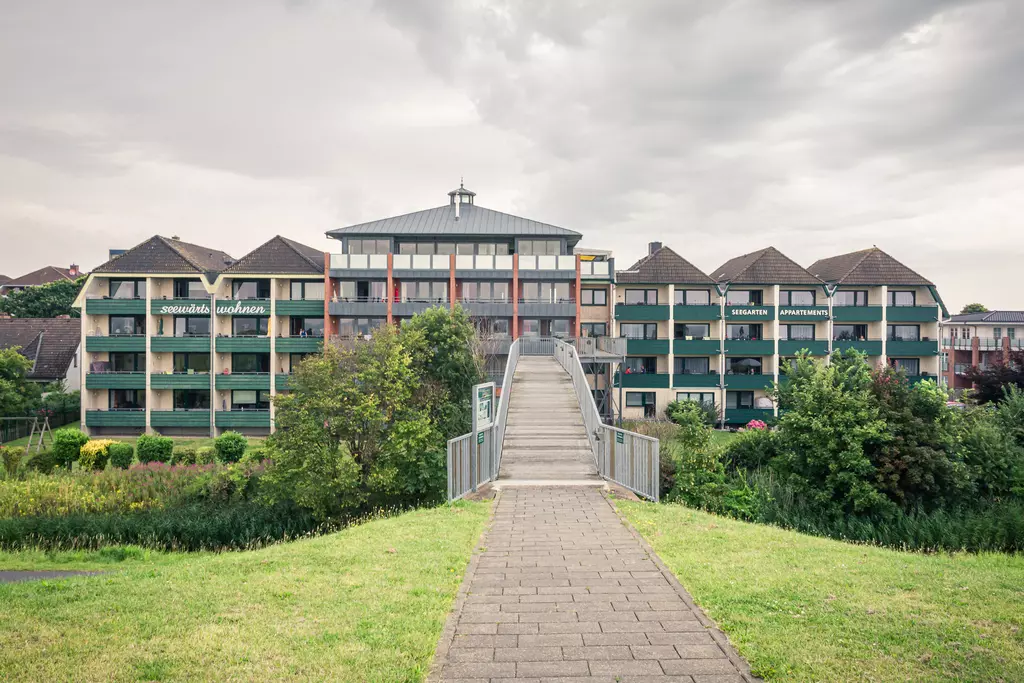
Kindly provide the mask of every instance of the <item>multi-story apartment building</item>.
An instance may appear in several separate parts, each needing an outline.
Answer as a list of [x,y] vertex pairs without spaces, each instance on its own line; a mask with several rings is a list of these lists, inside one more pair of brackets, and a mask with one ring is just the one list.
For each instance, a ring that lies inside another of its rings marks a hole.
[[302,354],[316,352],[322,342],[324,312],[324,253],[278,236],[237,261],[222,252],[182,241],[156,236],[99,266],[90,275],[75,305],[82,310],[82,331],[86,360],[83,364],[82,425],[90,434],[121,434],[151,431],[179,435],[215,435],[226,428],[256,434],[268,433],[273,422],[271,395],[286,389],[293,362]]
[[949,388],[959,391],[971,388],[971,384],[965,377],[967,370],[973,366],[984,369],[995,363],[1008,361],[1011,351],[1018,351],[1024,348],[1024,311],[989,311],[990,312],[952,315],[942,323],[942,375],[945,383]]

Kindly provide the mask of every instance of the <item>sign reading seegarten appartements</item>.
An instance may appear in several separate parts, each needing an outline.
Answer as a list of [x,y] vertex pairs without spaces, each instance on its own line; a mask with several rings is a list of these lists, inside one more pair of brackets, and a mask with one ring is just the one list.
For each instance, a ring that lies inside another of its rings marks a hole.
[[779,316],[780,320],[826,320],[828,317],[828,307],[781,307],[779,310]]
[[753,320],[769,320],[774,319],[774,306],[727,306],[725,308],[726,319]]
[[270,315],[270,302],[258,300],[230,300],[226,301],[217,301],[216,306],[217,315],[247,316],[245,315],[260,316],[265,316]]

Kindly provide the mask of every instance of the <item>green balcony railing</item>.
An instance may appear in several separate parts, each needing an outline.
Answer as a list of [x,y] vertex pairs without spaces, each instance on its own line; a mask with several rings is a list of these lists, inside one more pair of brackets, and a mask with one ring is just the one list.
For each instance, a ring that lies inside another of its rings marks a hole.
[[726,424],[743,425],[755,419],[767,422],[775,417],[773,409],[730,409],[726,408],[724,415]]
[[926,381],[938,382],[938,379],[936,375],[929,374],[925,375],[908,375],[907,377],[908,383],[915,384]]
[[931,356],[938,355],[939,351],[938,340],[932,340],[928,341],[924,340],[908,341],[889,339],[886,343],[886,355],[891,357],[896,356]]
[[232,373],[230,374],[217,374],[215,378],[215,388],[219,390],[229,390],[233,389],[252,390],[270,390],[270,373]]
[[292,336],[290,337],[278,337],[275,341],[275,351],[278,353],[314,353],[322,350],[323,337],[304,337]]
[[773,384],[775,377],[771,374],[753,375],[739,374],[725,374],[725,387],[730,390],[764,390],[770,388]]
[[701,321],[708,321],[719,320],[721,316],[721,307],[716,304],[703,306],[695,305],[677,305],[673,306],[673,319],[678,322]]
[[144,335],[123,335],[121,336],[87,336],[85,344],[87,352],[100,352],[104,351],[125,352],[145,352],[146,338]]
[[616,320],[625,321],[667,321],[669,318],[669,307],[666,305],[630,305],[618,303],[615,307],[615,314]]
[[823,356],[828,355],[828,344],[827,340],[779,340],[779,354],[782,356],[795,356],[800,352],[806,350],[811,356]]
[[735,321],[752,321],[773,320],[775,317],[775,306],[747,306],[725,305],[725,316],[726,320]]
[[858,340],[854,341],[848,340],[837,340],[833,342],[833,352],[838,350],[845,351],[852,348],[857,350],[870,356],[877,356],[882,354],[882,342],[879,340]]
[[275,374],[275,387],[277,392],[287,391],[291,391],[291,374],[281,373]]
[[703,356],[720,355],[721,343],[719,339],[694,339],[690,340],[684,339],[675,339],[673,342],[673,352],[678,355],[696,355]]
[[153,373],[150,377],[150,385],[152,389],[209,389],[210,385],[211,377],[209,373],[175,373],[171,374],[157,373]]
[[285,316],[318,317],[323,317],[324,311],[324,300],[277,300],[275,303],[275,311],[276,315]]
[[725,342],[725,353],[732,355],[740,355],[761,356],[774,355],[775,351],[775,344],[773,340],[739,340],[727,339]]
[[882,306],[833,306],[832,311],[832,317],[834,322],[874,322],[882,320]]
[[145,299],[118,299],[105,298],[101,299],[87,299],[85,303],[85,312],[90,315],[98,314],[99,315],[142,315],[146,313],[145,306]]
[[145,372],[109,372],[93,373],[91,372],[86,375],[86,389],[145,389],[146,385],[146,377]]
[[265,352],[269,353],[270,349],[270,338],[266,336],[221,336],[216,338],[215,343],[216,351],[224,353],[231,352],[247,352],[254,353]]
[[192,427],[209,430],[210,426],[210,410],[175,410],[173,411],[152,411],[150,417],[151,426],[155,428],[162,427]]
[[669,351],[670,340],[666,339],[627,339],[627,354],[632,355],[667,355]]
[[253,410],[246,411],[215,411],[215,425],[219,428],[270,428],[270,416],[269,411]]
[[670,376],[666,373],[627,373],[623,372],[619,374],[621,382],[621,387],[629,389],[646,389],[669,388],[669,382]]
[[85,421],[87,426],[92,427],[145,427],[146,421],[146,415],[144,410],[119,411],[120,410],[87,410],[85,416]]
[[888,306],[886,309],[886,319],[888,323],[909,322],[933,322],[938,320],[938,307],[934,305],[932,306]]
[[209,352],[211,347],[211,340],[209,336],[154,336],[150,338],[150,349],[154,352]]
[[673,374],[673,388],[679,389],[694,388],[719,387],[721,376],[717,374]]

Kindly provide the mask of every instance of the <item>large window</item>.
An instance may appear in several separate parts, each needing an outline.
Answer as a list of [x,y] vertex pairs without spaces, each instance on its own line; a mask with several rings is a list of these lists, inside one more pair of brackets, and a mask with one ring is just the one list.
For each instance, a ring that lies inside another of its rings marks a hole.
[[146,368],[145,360],[147,356],[143,353],[134,353],[112,352],[109,354],[110,362],[109,366],[111,372],[144,372]]
[[268,317],[234,317],[232,320],[232,334],[235,336],[266,336],[268,333]]
[[920,341],[920,325],[887,325],[887,338],[891,341]]
[[347,239],[348,254],[387,254],[390,248],[390,240],[386,239],[353,239]]
[[907,376],[915,376],[920,375],[920,360],[916,358],[889,358],[889,364],[893,367],[904,372]]
[[145,334],[145,316],[112,316],[109,317],[109,333],[112,336],[125,335],[141,335]]
[[417,302],[440,303],[447,302],[448,298],[448,281],[406,281],[401,283],[401,296],[403,302]]
[[323,301],[325,291],[323,280],[315,281],[292,281],[290,287],[290,296],[291,300],[312,300]]
[[232,373],[270,373],[270,358],[268,353],[232,353]]
[[145,390],[138,389],[113,389],[109,391],[109,410],[144,410],[146,406],[145,397]]
[[338,295],[340,300],[350,302],[378,302],[386,300],[387,292],[387,285],[386,281],[342,281],[338,283]]
[[511,322],[510,318],[475,317],[473,322],[478,334],[482,338],[506,338],[510,336]]
[[833,296],[833,307],[864,306],[868,306],[868,292],[865,290],[856,290],[854,291],[837,291]]
[[780,293],[780,299],[779,304],[782,306],[811,306],[815,305],[815,292],[812,290],[782,290]]
[[340,337],[353,337],[370,335],[376,328],[386,324],[386,318],[339,318],[338,333]]
[[916,292],[912,291],[896,291],[890,290],[888,293],[888,305],[894,307],[910,307],[916,305]]
[[210,335],[210,317],[189,317],[176,317],[173,319],[174,323],[174,336],[179,337],[193,337],[200,336],[205,337]]
[[201,281],[196,279],[176,278],[173,284],[173,294],[174,298],[183,299],[205,299],[210,297]]
[[626,392],[626,407],[636,407],[643,408],[645,418],[654,418],[656,415],[656,394],[653,392]]
[[762,362],[760,358],[744,357],[728,357],[726,360],[726,370],[727,374],[738,375],[762,375]]
[[868,326],[863,324],[833,324],[833,339],[836,341],[862,341],[866,340]]
[[314,353],[291,353],[289,356],[289,369],[293,374],[299,364],[308,357],[318,355]]
[[707,405],[715,405],[715,394],[712,392],[676,392],[676,401],[692,401]]
[[763,339],[761,324],[726,324],[726,339],[733,340],[759,340]]
[[584,337],[602,337],[607,336],[608,332],[607,323],[602,322],[598,323],[592,322],[581,323],[581,335]]
[[[508,255],[511,250],[508,243],[480,243],[475,245],[477,255]],[[472,245],[460,244],[457,247],[457,253],[461,254],[465,253],[464,248]]]
[[573,300],[570,294],[570,284],[567,282],[539,282],[527,281],[522,284],[522,301],[530,303],[571,303]]
[[762,305],[763,301],[763,295],[761,290],[729,290],[726,295],[726,305]]
[[678,305],[711,305],[711,300],[710,290],[680,290],[676,289],[674,293],[674,303]]
[[301,337],[324,337],[324,317],[299,317],[293,316],[290,320],[290,335]]
[[638,357],[625,357],[623,364],[623,371],[627,374],[657,374],[657,357]]
[[527,240],[519,239],[518,244],[519,255],[559,255],[561,252],[561,242],[558,240]]
[[784,324],[780,326],[780,339],[785,340],[791,340],[810,341],[815,339],[815,326],[811,324]]
[[479,282],[467,281],[462,284],[462,300],[468,302],[478,301],[479,302],[509,302],[510,282]]
[[754,393],[751,391],[726,391],[726,409],[752,409],[754,406]]
[[210,357],[210,353],[175,353],[173,360],[175,373],[194,374],[202,374],[209,373],[211,368]]
[[582,289],[581,294],[581,305],[586,306],[607,306],[607,290],[601,289]]
[[566,319],[522,319],[522,324],[523,336],[532,337],[550,337],[565,338],[570,336],[570,321]]
[[270,280],[260,280],[242,281],[236,280],[232,282],[232,297],[237,300],[260,299],[270,299]]
[[629,339],[657,339],[657,323],[620,323],[620,336]]
[[189,410],[210,410],[210,390],[184,389],[180,389],[173,392],[174,410],[178,411]]
[[240,390],[232,390],[231,407],[231,411],[258,410],[269,410],[270,406],[270,391]]
[[656,305],[658,302],[658,289],[626,289],[624,296],[624,305]]
[[675,339],[700,340],[710,337],[710,328],[709,324],[677,323],[674,324]]
[[674,374],[681,375],[691,374],[704,375],[709,374],[710,368],[710,362],[708,358],[704,357],[684,357],[676,356],[674,359]]
[[146,280],[110,280],[109,285],[110,298],[119,299],[142,299],[146,297]]

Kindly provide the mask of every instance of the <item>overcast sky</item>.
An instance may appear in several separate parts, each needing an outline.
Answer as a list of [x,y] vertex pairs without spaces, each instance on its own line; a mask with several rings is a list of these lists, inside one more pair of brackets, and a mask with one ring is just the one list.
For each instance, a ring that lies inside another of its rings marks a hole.
[[822,257],[877,245],[937,283],[950,309],[978,299],[991,307],[1023,309],[1021,224],[1024,210],[1024,1],[907,0],[592,1],[293,0],[84,1],[3,2],[0,25],[0,273],[13,276],[46,264],[92,268],[105,260],[107,248],[127,248],[158,232],[242,255],[277,233],[336,252],[323,233],[335,227],[441,205],[462,175],[481,205],[581,231],[586,246],[613,249],[621,269],[643,254],[648,240],[662,240],[708,273],[733,256],[773,244],[804,266]]

